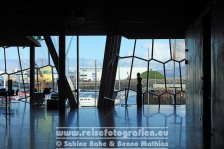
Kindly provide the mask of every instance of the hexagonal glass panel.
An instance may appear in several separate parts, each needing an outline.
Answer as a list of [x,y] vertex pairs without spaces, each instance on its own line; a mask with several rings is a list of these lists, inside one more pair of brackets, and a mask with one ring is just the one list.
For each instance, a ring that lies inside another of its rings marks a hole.
[[122,37],[121,42],[120,50],[120,54],[118,54],[122,57],[127,56],[133,56],[134,42],[136,40],[132,39],[128,39],[124,37]]
[[174,61],[171,61],[165,64],[166,76],[167,86],[167,90],[168,92],[173,94],[177,93],[178,92],[176,91],[181,89],[180,72],[180,67],[179,63]]
[[164,62],[170,59],[171,58],[170,54],[170,50],[169,41],[168,39],[158,39],[154,40],[153,54],[153,58],[159,61]]
[[153,60],[151,62],[150,60],[149,67],[150,68],[149,75],[149,88],[151,91],[157,95],[164,94],[162,93],[166,92],[165,87],[165,80],[164,69],[163,64]]
[[171,39],[171,44],[172,54],[172,58],[175,60],[180,61],[184,59],[185,59],[185,40],[183,39]]
[[136,58],[134,58],[133,64],[131,77],[130,84],[130,89],[137,91],[137,86],[138,82],[137,77],[137,73],[140,73],[140,77],[142,78],[141,82],[142,86],[142,90],[143,92],[146,91],[147,85],[147,68],[148,62],[146,61],[141,60]]
[[152,55],[152,40],[150,39],[138,39],[136,43],[135,56],[138,57],[148,60],[151,59]]

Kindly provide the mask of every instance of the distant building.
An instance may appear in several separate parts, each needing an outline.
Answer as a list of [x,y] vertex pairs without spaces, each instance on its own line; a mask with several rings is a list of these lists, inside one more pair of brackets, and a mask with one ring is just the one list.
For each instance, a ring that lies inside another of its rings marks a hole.
[[[82,81],[89,81],[87,82],[95,81],[95,77],[97,81],[100,81],[101,79],[102,72],[102,68],[80,68],[79,71],[79,80]],[[70,72],[68,73],[71,79],[75,79],[76,75],[76,71],[72,71],[74,72]],[[96,71],[98,72],[95,72]]]
[[[79,71],[79,75],[80,73],[79,77],[80,81],[95,81],[95,68],[80,68]],[[121,80],[126,80],[130,74],[129,75],[130,71],[130,67],[121,67],[117,69],[116,81],[117,79],[118,81],[120,77]],[[147,70],[145,69],[147,68],[139,67],[135,67],[137,68],[133,68],[132,73],[132,78],[136,78],[138,72],[141,73]],[[96,77],[97,75],[97,81],[100,81],[101,80],[102,72],[102,68],[96,68],[97,72]],[[75,78],[76,76],[76,71],[72,71],[71,73],[71,71],[68,73],[71,79],[73,80],[77,79]]]

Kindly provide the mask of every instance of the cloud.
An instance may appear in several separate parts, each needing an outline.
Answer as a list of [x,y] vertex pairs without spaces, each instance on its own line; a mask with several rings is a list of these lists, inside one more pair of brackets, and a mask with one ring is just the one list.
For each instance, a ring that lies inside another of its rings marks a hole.
[[[164,62],[170,59],[170,53],[169,40],[167,39],[168,40],[163,40],[162,42],[155,40],[154,43],[153,58],[158,60]],[[176,60],[181,60],[185,58],[185,44],[184,40],[177,39],[175,44],[174,40],[171,40],[172,55],[173,57],[173,51],[175,47],[176,51]],[[152,45],[152,44],[148,43],[150,44],[146,44],[142,46],[149,49],[150,53],[149,54],[151,59]],[[147,50],[144,54],[144,58],[147,58],[148,56],[148,52]]]

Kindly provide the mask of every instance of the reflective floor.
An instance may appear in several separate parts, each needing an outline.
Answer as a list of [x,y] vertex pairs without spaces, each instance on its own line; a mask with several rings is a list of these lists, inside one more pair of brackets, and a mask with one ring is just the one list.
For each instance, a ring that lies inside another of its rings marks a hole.
[[[2,114],[5,110],[4,106],[0,106],[0,135],[1,133],[0,141],[0,148],[3,149],[29,149],[27,148],[44,149],[59,148],[66,144],[58,144],[58,141],[63,141],[67,140],[72,141],[76,141],[76,146],[74,147],[74,144],[67,144],[67,148],[81,148],[84,146],[77,146],[77,141],[81,141],[82,138],[86,141],[83,137],[79,139],[76,137],[70,138],[67,136],[64,140],[58,137],[57,131],[72,127],[68,130],[80,130],[87,129],[91,130],[95,127],[95,130],[102,130],[104,128],[126,130],[130,130],[140,128],[145,128],[145,130],[165,130],[168,132],[168,136],[160,136],[144,138],[134,136],[127,138],[106,136],[108,137],[92,137],[87,138],[88,142],[92,139],[99,139],[98,142],[104,140],[108,143],[108,138],[116,142],[115,146],[111,146],[93,143],[92,146],[88,146],[85,148],[113,148],[117,147],[124,148],[161,148],[161,143],[168,143],[162,148],[178,148],[176,149],[186,148],[186,138],[185,115],[185,105],[175,107],[168,105],[161,105],[160,107],[157,105],[146,105],[142,108],[138,108],[134,105],[127,107],[116,106],[111,109],[102,109],[100,110],[94,107],[83,107],[78,110],[70,111],[68,110],[64,116],[59,116],[58,111],[49,110],[45,107],[40,108],[36,108],[30,111],[30,103],[20,102],[11,104],[11,115]],[[138,144],[138,146],[133,146],[132,142],[138,143],[144,139],[148,140],[147,144]],[[116,144],[120,140],[125,143]],[[157,145],[151,142],[157,140]]]

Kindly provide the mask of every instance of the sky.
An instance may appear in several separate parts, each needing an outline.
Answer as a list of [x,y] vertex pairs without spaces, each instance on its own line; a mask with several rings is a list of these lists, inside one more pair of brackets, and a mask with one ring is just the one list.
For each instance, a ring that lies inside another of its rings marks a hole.
[[[80,36],[79,39],[80,63],[80,67],[95,67],[95,59],[97,62],[97,66],[102,67],[103,62],[105,45],[106,41],[106,36]],[[164,62],[170,59],[169,40],[167,39],[155,39],[154,42],[154,47],[153,58]],[[152,39],[140,39],[142,40],[137,40],[136,44],[135,55],[136,56],[146,59],[152,58]],[[73,69],[76,64],[76,46],[77,48],[76,41],[76,36],[66,36],[66,43],[67,63],[69,63],[69,69]],[[172,39],[171,42],[172,51],[176,48],[176,54],[175,56],[177,60],[181,60],[185,58],[185,44],[183,39],[178,39],[176,40]],[[120,56],[129,56],[133,55],[134,43],[134,39],[129,39],[122,37],[120,52]],[[47,64],[47,58],[48,56],[47,47],[44,41],[41,41],[41,47],[36,48],[36,62],[38,65]],[[12,61],[18,61],[17,47],[6,48],[6,54],[7,60]],[[24,63],[22,64],[29,63],[28,56],[29,58],[29,48],[20,47],[21,59]],[[120,60],[120,67],[129,67],[131,63],[131,58],[125,59]],[[146,67],[147,63],[143,61],[138,60],[134,59],[134,67]],[[0,70],[4,69],[3,68],[4,64],[3,58],[4,52],[3,48],[0,48]],[[162,65],[158,62],[152,61],[149,66],[155,69],[161,69]],[[53,42],[58,53],[58,37],[53,36],[52,39]],[[13,67],[10,62],[8,62],[9,67]],[[15,65],[18,66],[18,64]],[[171,66],[166,67],[172,67]]]

